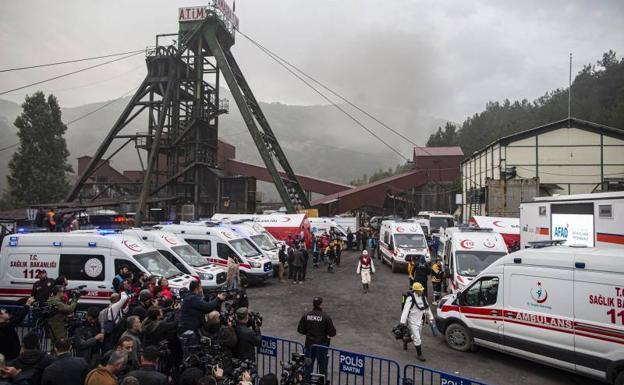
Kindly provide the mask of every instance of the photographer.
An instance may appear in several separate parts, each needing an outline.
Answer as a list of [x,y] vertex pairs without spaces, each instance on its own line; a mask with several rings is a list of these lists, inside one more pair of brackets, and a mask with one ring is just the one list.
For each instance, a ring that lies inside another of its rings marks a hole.
[[220,350],[219,355],[222,361],[222,367],[225,373],[231,374],[233,367],[232,363],[233,351],[236,347],[237,343],[237,337],[235,332],[230,324],[226,325],[221,324],[220,313],[216,311],[213,311],[206,315],[206,323],[199,332],[204,337],[209,338],[213,347],[218,346]]
[[199,281],[192,281],[189,286],[190,293],[184,297],[181,308],[178,331],[178,335],[182,335],[184,332],[189,330],[195,333],[199,330],[202,325],[203,315],[218,309],[226,297],[226,293],[219,293],[212,301],[206,301],[203,297],[203,290]]
[[12,315],[7,312],[3,309],[0,312],[0,341],[3,341],[0,345],[0,353],[4,355],[5,359],[9,361],[17,357],[20,351],[20,341],[16,329],[28,314],[31,306],[35,301],[35,297],[30,297],[19,311]]
[[101,354],[101,347],[104,340],[104,335],[101,331],[101,327],[98,321],[99,308],[95,307],[91,307],[87,310],[86,319],[81,326],[77,329],[73,337],[76,356],[84,358],[91,369],[96,366]]
[[54,343],[58,340],[67,337],[66,332],[66,326],[67,316],[75,311],[78,299],[77,297],[72,297],[67,304],[63,303],[65,291],[62,286],[57,285],[52,288],[52,296],[48,299],[47,304],[51,307],[55,309],[54,313],[48,318],[48,323],[51,334],[52,343]]
[[237,322],[235,328],[237,342],[234,351],[234,358],[241,360],[248,360],[255,363],[256,361],[256,352],[255,348],[261,345],[261,333],[259,327],[256,325],[249,325],[249,312],[247,308],[243,307],[236,310],[236,314]]
[[165,385],[169,382],[166,375],[157,371],[157,367],[159,354],[158,348],[154,346],[146,346],[141,355],[140,368],[130,372],[125,376],[130,376],[134,377],[138,380],[140,385]]
[[106,351],[112,348],[118,337],[121,333],[117,333],[120,322],[124,316],[124,311],[129,297],[125,291],[120,294],[118,293],[113,293],[110,297],[111,304],[100,312],[98,318],[104,337],[102,351]]

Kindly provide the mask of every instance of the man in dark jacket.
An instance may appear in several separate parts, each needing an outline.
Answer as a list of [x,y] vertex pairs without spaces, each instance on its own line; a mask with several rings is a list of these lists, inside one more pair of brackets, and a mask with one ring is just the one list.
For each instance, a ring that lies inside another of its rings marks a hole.
[[164,385],[168,384],[168,379],[166,375],[157,371],[158,358],[159,354],[158,349],[154,346],[147,346],[143,351],[141,358],[141,365],[139,369],[131,371],[125,377],[133,376],[138,380],[140,385]]
[[311,359],[310,366],[307,372],[312,373],[314,366],[314,361],[318,359],[318,373],[326,375],[327,365],[327,356],[326,349],[318,349],[312,348],[312,345],[319,345],[330,346],[330,337],[336,336],[336,330],[329,315],[322,310],[322,303],[323,301],[321,297],[315,297],[313,300],[313,310],[303,315],[299,323],[297,331],[306,336],[305,343],[306,352]]
[[260,330],[254,330],[248,326],[249,321],[248,314],[248,308],[242,307],[236,310],[237,323],[235,327],[237,342],[234,351],[234,357],[240,360],[249,360],[255,363],[256,357],[256,350],[255,348],[261,345],[261,335]]
[[104,335],[101,331],[101,327],[98,321],[98,317],[100,309],[96,307],[92,307],[87,310],[86,320],[76,331],[73,336],[76,355],[78,357],[83,357],[89,366],[89,369],[93,369],[97,366],[101,353],[102,343],[104,339]]
[[290,268],[292,268],[293,274],[293,284],[303,283],[302,278],[302,269],[304,261],[304,257],[299,245],[297,244],[294,249],[291,256]]
[[83,385],[86,376],[88,372],[88,364],[82,357],[73,357],[70,351],[71,345],[69,340],[61,339],[55,342],[54,348],[56,355],[56,360],[45,369],[42,376],[41,385]]
[[216,311],[212,311],[206,317],[206,324],[200,331],[201,335],[210,339],[211,341],[216,342],[221,346],[221,356],[223,360],[223,369],[226,374],[231,374],[233,367],[232,363],[233,351],[237,345],[237,337],[232,325],[225,326],[220,323],[220,314]]
[[6,362],[14,359],[19,355],[20,349],[20,341],[17,333],[16,328],[28,314],[30,307],[36,300],[31,296],[26,302],[25,306],[20,309],[19,311],[12,315],[5,311],[0,311],[0,353],[4,355]]
[[131,308],[130,313],[131,316],[138,316],[141,322],[147,317],[147,310],[153,305],[152,296],[148,289],[144,289],[140,291],[139,297],[139,301],[136,305]]
[[178,331],[178,335],[182,335],[186,331],[190,330],[196,333],[200,329],[204,315],[214,310],[217,310],[226,297],[226,293],[219,293],[216,298],[210,301],[205,301],[203,297],[203,290],[200,282],[195,280],[190,283],[189,288],[190,293],[185,297],[182,303]]
[[36,302],[41,303],[45,303],[51,295],[52,288],[54,288],[55,280],[51,278],[48,278],[46,270],[39,270],[39,274],[38,276],[39,280],[34,283],[32,290],[31,296],[35,298]]
[[30,385],[41,385],[41,376],[45,368],[54,361],[53,357],[48,354],[41,351],[39,347],[39,338],[34,332],[30,332],[22,338],[22,351],[16,359],[8,363],[8,366],[11,366],[21,370],[23,376],[30,379]]
[[175,320],[167,321],[163,320],[163,310],[158,306],[151,306],[147,312],[147,317],[143,323],[144,346],[158,346],[160,342],[165,340],[169,341],[175,337],[175,332],[177,328],[177,323]]

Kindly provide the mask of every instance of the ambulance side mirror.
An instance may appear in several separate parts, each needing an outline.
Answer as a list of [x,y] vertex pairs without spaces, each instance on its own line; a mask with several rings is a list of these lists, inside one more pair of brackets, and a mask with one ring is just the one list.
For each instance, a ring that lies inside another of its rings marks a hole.
[[464,292],[458,292],[457,295],[457,301],[458,305],[463,306],[465,305],[465,299],[463,293]]
[[390,244],[388,247],[390,251],[394,251],[394,247],[393,244]]

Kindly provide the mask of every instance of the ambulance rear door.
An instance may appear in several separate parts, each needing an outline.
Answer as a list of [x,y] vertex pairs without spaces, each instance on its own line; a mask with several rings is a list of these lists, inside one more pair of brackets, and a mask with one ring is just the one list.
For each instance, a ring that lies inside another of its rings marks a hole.
[[109,274],[108,270],[113,268],[110,259],[111,252],[109,248],[99,246],[96,238],[93,242],[88,240],[76,242],[72,240],[73,246],[67,246],[68,241],[63,245],[60,256],[58,274],[66,277],[69,281],[68,286],[70,288],[85,287],[82,289],[88,291],[87,295],[82,296],[80,300],[95,301],[100,301],[106,303],[112,291],[112,280],[109,282],[106,277],[114,276],[116,273]]

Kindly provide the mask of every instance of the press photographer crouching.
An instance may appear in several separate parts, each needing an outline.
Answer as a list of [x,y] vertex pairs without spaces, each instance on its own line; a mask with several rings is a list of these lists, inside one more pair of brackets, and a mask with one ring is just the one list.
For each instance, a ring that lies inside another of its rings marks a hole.
[[236,347],[237,343],[237,338],[235,332],[231,323],[224,325],[221,322],[220,313],[217,311],[213,311],[206,315],[206,322],[200,331],[201,336],[210,339],[213,350],[218,350],[219,359],[222,369],[227,376],[232,375],[234,369],[232,360],[233,356],[233,351]]

